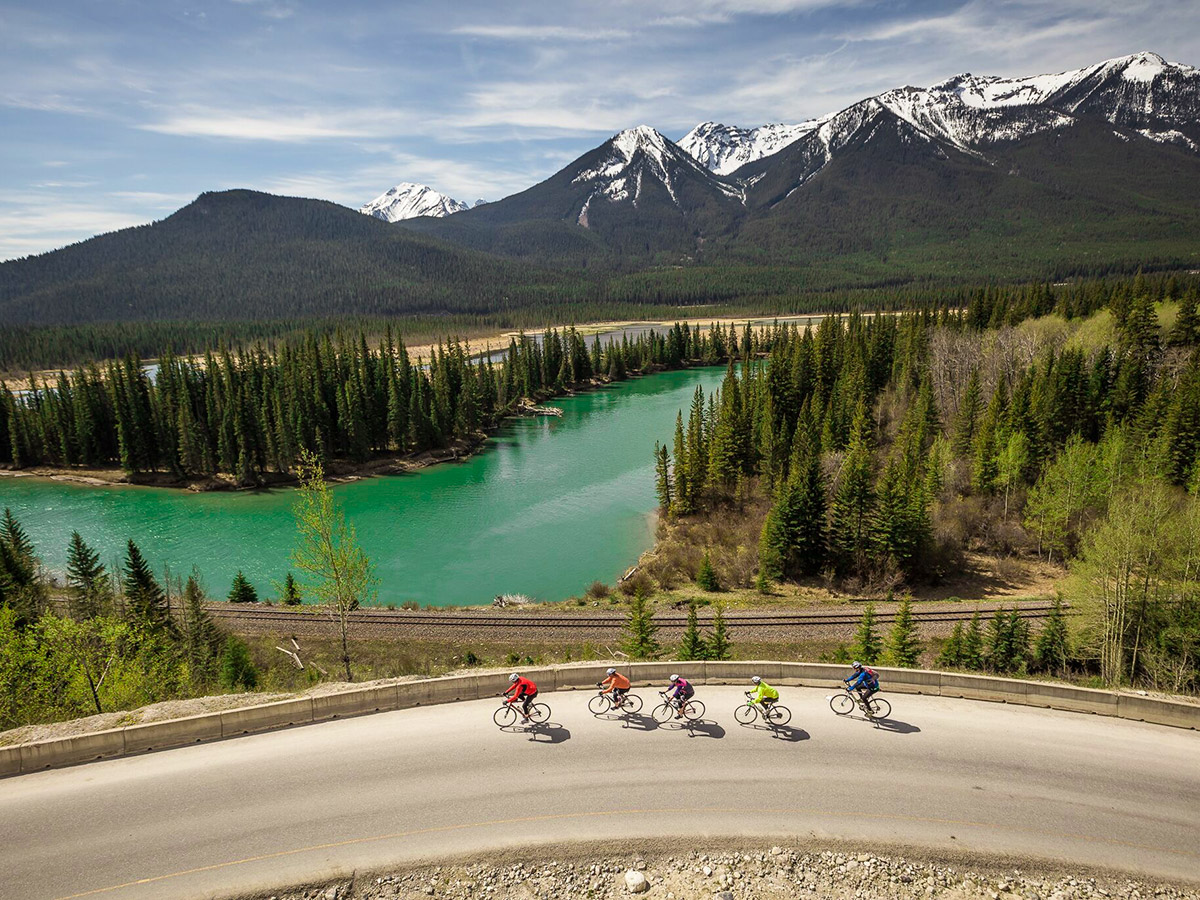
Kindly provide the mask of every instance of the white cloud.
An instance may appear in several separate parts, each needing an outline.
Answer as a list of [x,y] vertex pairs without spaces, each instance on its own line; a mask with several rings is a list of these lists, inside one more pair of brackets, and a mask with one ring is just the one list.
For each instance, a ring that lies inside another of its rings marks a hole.
[[554,25],[468,25],[454,28],[449,33],[458,35],[514,41],[545,41],[550,40],[589,41],[598,40],[603,41],[623,39],[631,36],[631,31],[619,29],[603,29]]
[[338,138],[358,138],[390,136],[407,128],[412,122],[412,117],[398,110],[373,108],[343,111],[333,110],[310,110],[291,113],[268,109],[252,112],[225,111],[216,109],[170,114],[164,119],[139,125],[142,130],[177,136],[222,138],[249,141],[294,142]]

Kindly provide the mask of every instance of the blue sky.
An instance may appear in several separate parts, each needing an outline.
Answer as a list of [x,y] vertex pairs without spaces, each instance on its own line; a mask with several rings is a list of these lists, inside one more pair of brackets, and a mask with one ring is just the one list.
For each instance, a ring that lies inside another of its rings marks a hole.
[[497,199],[542,179],[624,127],[649,123],[676,140],[703,119],[748,126],[820,116],[893,86],[930,84],[956,73],[1020,75],[1059,71],[1144,49],[1176,61],[1200,66],[1200,4],[1192,0],[973,0],[966,2],[775,0],[626,0],[538,3],[405,0],[377,2],[294,0],[89,0],[12,3],[0,0],[0,260],[45,251],[102,232],[162,218],[206,190],[245,187],[359,206],[401,180],[422,182],[462,200]]

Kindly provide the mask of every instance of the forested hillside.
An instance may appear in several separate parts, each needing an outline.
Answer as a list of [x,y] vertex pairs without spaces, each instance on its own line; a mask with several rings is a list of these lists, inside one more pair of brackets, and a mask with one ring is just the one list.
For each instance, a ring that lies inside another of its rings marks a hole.
[[59,325],[119,321],[181,320],[195,322],[358,315],[387,316],[499,312],[590,293],[586,281],[433,241],[329,202],[281,197],[249,191],[208,193],[161,222],[103,235],[65,249],[0,265],[0,322],[6,325]]
[[[759,534],[757,547],[733,546],[736,541],[694,551],[676,563],[694,566],[698,551],[704,549],[721,584],[756,583],[761,591],[780,580],[837,579],[853,590],[885,590],[962,571],[968,549],[1002,556],[1021,554],[1070,561],[1079,605],[1090,613],[1075,650],[1080,665],[1093,667],[1108,683],[1142,679],[1175,691],[1193,686],[1200,668],[1200,319],[1197,280],[1138,279],[1088,291],[1057,289],[996,290],[974,296],[966,310],[850,318],[846,324],[829,317],[815,329],[780,327],[759,341],[747,333],[739,348],[740,368],[731,362],[722,388],[712,397],[698,391],[689,411],[681,411],[673,437],[657,450],[658,491],[662,510],[680,524],[713,516],[723,522],[721,534],[744,534],[744,520]],[[663,581],[696,576],[696,571],[672,571],[672,557],[659,559],[652,571]]]

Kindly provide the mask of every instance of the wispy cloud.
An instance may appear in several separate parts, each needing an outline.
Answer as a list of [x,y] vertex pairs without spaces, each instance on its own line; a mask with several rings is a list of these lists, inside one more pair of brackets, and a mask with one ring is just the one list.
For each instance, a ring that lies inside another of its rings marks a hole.
[[450,34],[513,41],[552,41],[556,40],[575,41],[607,41],[627,38],[631,36],[631,31],[622,29],[574,27],[554,25],[466,25],[451,29]]

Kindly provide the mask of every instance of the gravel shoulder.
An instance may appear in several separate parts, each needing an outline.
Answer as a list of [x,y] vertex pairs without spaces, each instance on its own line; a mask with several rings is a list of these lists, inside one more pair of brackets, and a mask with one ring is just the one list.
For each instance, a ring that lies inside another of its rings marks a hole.
[[666,900],[713,898],[717,900],[767,900],[771,898],[820,898],[824,900],[1110,900],[1200,900],[1200,884],[1149,882],[1112,870],[1087,870],[1069,865],[1051,866],[1020,859],[948,852],[935,855],[902,847],[873,847],[870,854],[816,841],[803,847],[750,845],[735,840],[680,852],[678,845],[690,843],[684,838],[654,842],[619,842],[541,847],[382,872],[356,874],[355,878],[244,896],[246,900],[408,900],[433,897],[461,900],[485,896],[494,900],[556,900],[561,897],[607,900],[638,895]]

